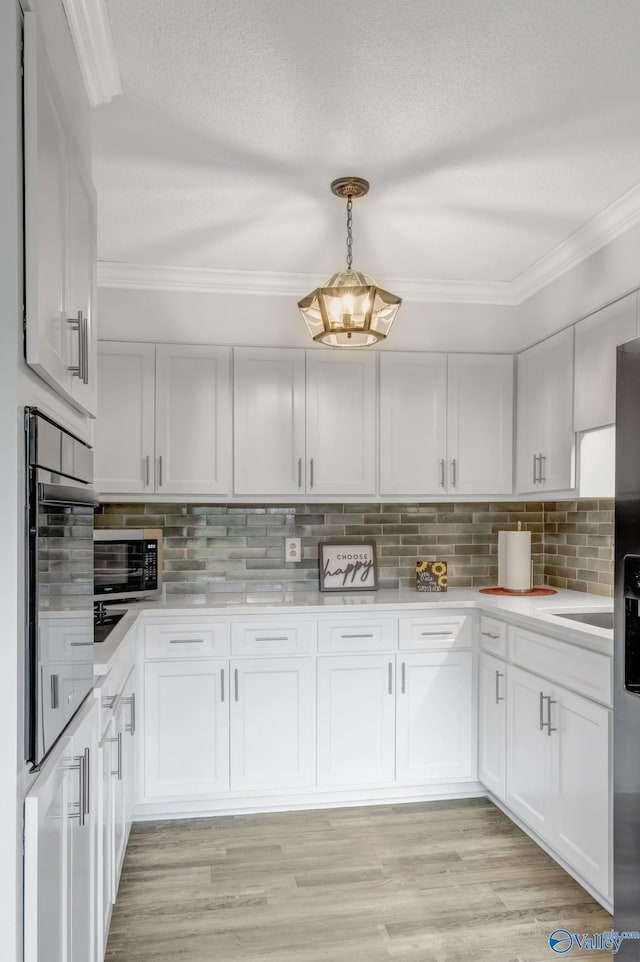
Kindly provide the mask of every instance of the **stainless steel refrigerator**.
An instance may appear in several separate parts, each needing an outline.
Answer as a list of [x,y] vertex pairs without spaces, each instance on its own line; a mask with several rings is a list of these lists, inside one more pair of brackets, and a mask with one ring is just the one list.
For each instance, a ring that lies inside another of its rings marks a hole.
[[[640,930],[640,337],[618,347],[617,368],[615,549],[614,702],[614,897],[615,929],[619,932]],[[625,940],[615,958],[626,961],[640,960],[640,940]]]

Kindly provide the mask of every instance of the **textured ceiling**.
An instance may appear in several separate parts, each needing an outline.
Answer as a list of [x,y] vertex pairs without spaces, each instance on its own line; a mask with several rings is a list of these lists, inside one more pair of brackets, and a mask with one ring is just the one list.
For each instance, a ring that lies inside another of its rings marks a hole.
[[352,172],[371,180],[371,194],[354,205],[354,266],[380,277],[509,282],[640,181],[640,2],[631,0],[237,0],[108,0],[108,8],[125,94],[94,112],[94,174],[99,200],[99,254],[100,260],[173,266],[330,274],[344,262],[344,205],[328,192],[331,179]]

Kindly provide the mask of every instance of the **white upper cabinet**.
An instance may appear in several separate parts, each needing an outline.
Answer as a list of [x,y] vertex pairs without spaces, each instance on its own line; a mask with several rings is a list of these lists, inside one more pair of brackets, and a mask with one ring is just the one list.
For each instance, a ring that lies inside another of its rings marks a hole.
[[308,351],[307,356],[306,426],[307,490],[310,494],[327,495],[373,495],[376,490],[376,354],[328,351]]
[[509,355],[488,355],[457,354],[448,356],[447,425],[448,487],[450,492],[464,495],[513,493],[513,411],[514,381],[513,358]]
[[156,350],[156,490],[162,493],[179,494],[229,494],[231,443],[230,349],[198,345],[157,345]]
[[234,398],[233,402],[234,434],[234,492],[241,495],[282,495],[303,493],[305,489],[305,351],[292,349],[249,349],[239,348],[234,350]]
[[575,328],[574,430],[580,432],[615,423],[616,359],[616,347],[634,337],[637,329],[637,293],[633,293],[578,323]]
[[443,354],[413,353],[380,353],[380,490],[382,495],[411,494],[437,495],[445,492],[447,376],[447,356]]
[[574,482],[573,378],[573,329],[566,329],[518,355],[517,377],[517,490],[521,493],[572,489]]
[[100,494],[188,494],[201,495],[226,494],[230,492],[231,445],[230,349],[206,346],[160,345],[120,342],[101,342],[99,351],[100,411],[95,433],[95,486]]
[[513,361],[510,355],[451,355],[420,353],[382,353],[380,359],[380,487],[381,495],[508,494],[512,493],[513,383]]
[[154,489],[154,380],[155,348],[152,344],[101,342],[98,361],[100,413],[95,426],[95,487],[100,494],[113,493],[151,493]]
[[26,361],[58,393],[80,410],[92,415],[96,413],[95,355],[96,341],[95,317],[96,201],[89,173],[85,171],[68,131],[63,100],[34,13],[24,13],[24,111],[26,334]]

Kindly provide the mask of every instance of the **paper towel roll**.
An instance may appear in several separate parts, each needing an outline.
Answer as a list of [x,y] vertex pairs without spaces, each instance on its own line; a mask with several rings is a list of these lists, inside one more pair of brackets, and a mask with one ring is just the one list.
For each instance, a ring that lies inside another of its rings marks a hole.
[[528,591],[531,587],[531,531],[499,531],[498,536],[498,575],[499,587],[507,590],[518,591]]

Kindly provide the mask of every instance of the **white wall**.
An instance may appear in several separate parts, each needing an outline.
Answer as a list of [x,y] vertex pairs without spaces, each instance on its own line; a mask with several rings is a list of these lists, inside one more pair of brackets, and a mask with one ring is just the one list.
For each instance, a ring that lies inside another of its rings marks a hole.
[[[515,353],[528,347],[640,286],[640,228],[638,224],[518,306],[403,302],[389,341],[379,349],[438,351],[500,352]],[[238,345],[311,347],[308,334],[292,297],[153,290],[138,290],[103,288],[98,291],[99,336],[103,339],[181,342]]]

